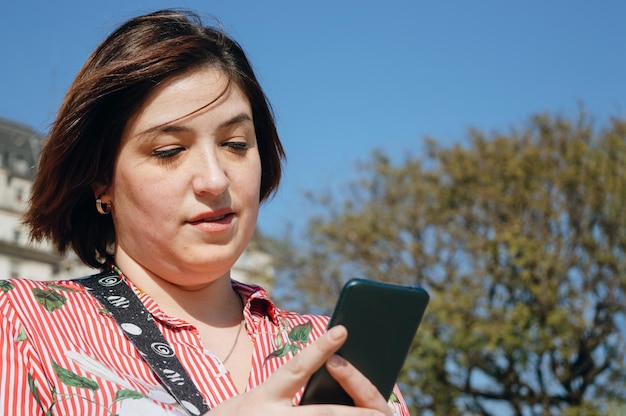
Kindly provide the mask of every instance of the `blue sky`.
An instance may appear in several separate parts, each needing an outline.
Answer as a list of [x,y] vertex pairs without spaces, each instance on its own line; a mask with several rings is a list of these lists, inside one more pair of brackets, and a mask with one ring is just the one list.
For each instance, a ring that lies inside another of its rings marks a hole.
[[469,126],[489,131],[504,130],[522,123],[532,114],[544,111],[575,115],[579,102],[601,123],[611,116],[626,117],[626,1],[536,0],[514,1],[492,0],[423,1],[419,0],[351,1],[344,0],[292,1],[227,0],[147,1],[118,0],[96,1],[0,1],[0,116],[23,123],[45,133],[67,87],[89,54],[104,37],[128,17],[163,7],[185,7],[218,18],[228,32],[244,46],[274,107],[288,158],[283,185],[278,195],[261,210],[260,227],[264,233],[279,234],[290,224],[301,224],[310,212],[302,195],[306,191],[320,192],[355,177],[357,163],[368,159],[373,149],[380,149],[395,157],[411,153],[418,155],[423,136],[431,136],[444,143],[462,142]]

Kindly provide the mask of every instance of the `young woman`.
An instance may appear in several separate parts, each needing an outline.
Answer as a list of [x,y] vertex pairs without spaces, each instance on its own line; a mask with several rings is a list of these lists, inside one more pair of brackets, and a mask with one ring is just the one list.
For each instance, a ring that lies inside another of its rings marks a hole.
[[[262,288],[231,281],[229,271],[253,235],[260,203],[270,196],[279,185],[283,151],[268,102],[240,46],[219,30],[204,26],[193,13],[167,10],[131,19],[114,32],[94,51],[71,86],[43,148],[26,220],[34,240],[49,239],[61,253],[72,248],[85,264],[104,270],[95,279],[42,282],[23,280],[0,280],[0,346],[2,350],[0,406],[3,415],[134,415],[142,411],[152,415],[201,414],[211,409],[214,415],[340,415],[408,414],[398,391],[388,403],[364,376],[335,354],[348,335],[342,326],[325,332],[326,317],[290,313],[276,308]],[[297,407],[304,385],[312,373],[323,364],[355,401],[355,406],[311,405]]]

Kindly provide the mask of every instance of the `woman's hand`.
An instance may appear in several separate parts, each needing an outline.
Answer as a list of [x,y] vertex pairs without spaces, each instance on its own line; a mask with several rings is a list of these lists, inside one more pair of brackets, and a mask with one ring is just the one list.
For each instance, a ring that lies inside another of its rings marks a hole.
[[[370,381],[344,359],[334,354],[347,338],[347,330],[342,326],[335,326],[279,369],[261,385],[254,389],[225,402],[207,414],[212,416],[227,415],[258,415],[267,416],[294,415],[307,416],[320,415],[331,416],[335,415],[358,416],[391,416],[391,411],[386,401]],[[292,403],[293,397],[308,380],[313,373],[325,362],[329,372],[352,398],[356,407],[335,405],[310,405],[294,407]]]

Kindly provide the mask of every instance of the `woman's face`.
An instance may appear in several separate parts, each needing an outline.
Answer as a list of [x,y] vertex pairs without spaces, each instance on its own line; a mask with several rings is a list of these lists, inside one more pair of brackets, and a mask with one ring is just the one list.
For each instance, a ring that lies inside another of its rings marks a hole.
[[116,236],[115,262],[124,270],[129,263],[132,268],[139,266],[147,272],[181,286],[202,285],[227,274],[248,243],[254,231],[259,207],[261,167],[250,103],[241,89],[218,69],[202,68],[172,79],[159,86],[130,120],[123,133],[111,183],[102,196],[104,201],[111,200]]

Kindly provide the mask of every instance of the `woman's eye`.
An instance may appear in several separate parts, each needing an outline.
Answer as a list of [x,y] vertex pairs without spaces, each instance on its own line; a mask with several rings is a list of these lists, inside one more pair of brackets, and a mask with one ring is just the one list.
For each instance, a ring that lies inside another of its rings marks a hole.
[[174,148],[156,149],[152,151],[153,156],[154,156],[161,159],[166,159],[171,158],[177,155],[185,149],[181,147],[176,147]]
[[250,148],[249,147],[247,142],[225,142],[223,146],[227,147],[232,150],[238,152],[242,152],[246,151]]

